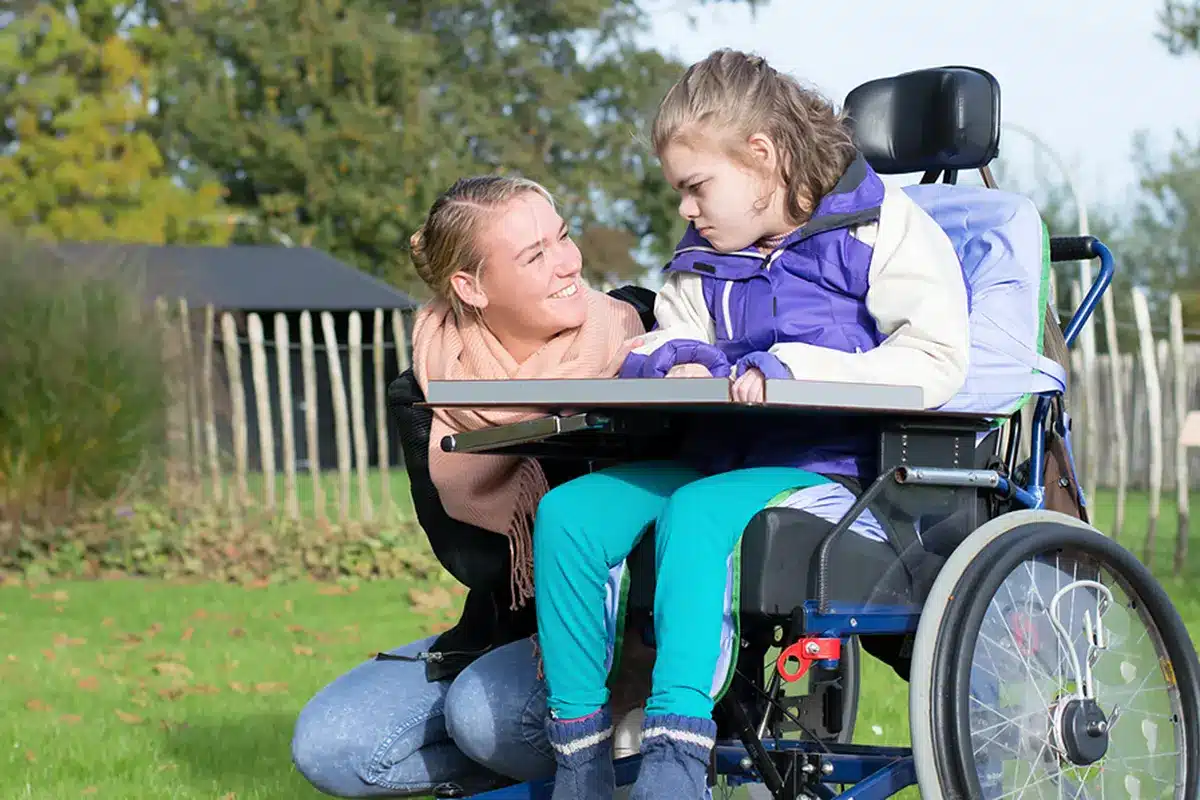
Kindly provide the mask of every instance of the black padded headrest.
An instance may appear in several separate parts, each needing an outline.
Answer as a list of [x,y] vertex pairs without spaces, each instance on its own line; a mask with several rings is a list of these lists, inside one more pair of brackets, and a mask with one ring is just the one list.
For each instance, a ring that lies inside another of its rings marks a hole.
[[985,70],[968,67],[943,67],[919,70],[868,82],[851,91],[845,100],[845,109],[858,147],[875,170],[883,174],[897,174],[935,170],[968,170],[984,167],[997,156],[1000,133],[1000,90],[997,80]]

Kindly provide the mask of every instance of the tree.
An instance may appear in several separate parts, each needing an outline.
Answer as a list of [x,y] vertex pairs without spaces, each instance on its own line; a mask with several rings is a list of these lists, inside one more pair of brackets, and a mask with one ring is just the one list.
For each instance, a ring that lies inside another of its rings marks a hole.
[[664,256],[679,231],[672,196],[644,139],[655,104],[684,67],[634,42],[647,20],[636,0],[321,0],[209,0],[186,3],[157,0],[148,15],[170,31],[173,52],[159,96],[163,147],[177,163],[201,164],[226,187],[228,202],[263,223],[238,232],[243,239],[266,240],[272,228],[300,242],[317,246],[419,295],[423,291],[408,259],[408,240],[438,193],[463,174],[515,172],[541,181],[553,192],[581,239],[592,278],[625,278],[642,269],[630,255],[630,244]]
[[35,239],[144,242],[217,242],[226,237],[227,226],[212,221],[220,203],[220,186],[212,183],[194,189],[178,184],[143,122],[149,119],[149,72],[124,30],[133,8],[116,0],[38,2],[0,30],[0,219]]

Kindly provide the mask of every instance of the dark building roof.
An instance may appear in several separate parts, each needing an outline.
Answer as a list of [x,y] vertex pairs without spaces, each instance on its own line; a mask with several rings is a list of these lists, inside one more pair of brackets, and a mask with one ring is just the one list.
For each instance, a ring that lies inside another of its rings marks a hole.
[[149,245],[69,242],[54,246],[61,256],[82,267],[90,265],[133,268],[150,296],[185,297],[193,307],[209,303],[224,310],[336,310],[411,309],[418,303],[407,294],[314,248],[249,245],[233,245],[225,247]]

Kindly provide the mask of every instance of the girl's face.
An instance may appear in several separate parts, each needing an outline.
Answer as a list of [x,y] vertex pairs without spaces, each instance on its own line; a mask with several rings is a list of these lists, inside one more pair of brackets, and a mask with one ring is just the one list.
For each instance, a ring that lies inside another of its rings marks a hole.
[[534,192],[529,192],[504,205],[478,230],[479,248],[484,257],[484,265],[478,277],[461,272],[452,277],[452,287],[463,302],[478,309],[485,322],[514,358],[520,363],[560,332],[583,325],[587,313],[586,286],[582,278],[581,253],[570,237],[565,222],[545,198]]
[[666,179],[680,194],[679,212],[716,250],[730,252],[746,248],[764,237],[783,234],[791,230],[784,211],[784,186],[780,174],[777,151],[767,137],[755,135],[748,142],[748,164],[734,159],[709,136],[701,136],[691,143],[673,142],[659,156]]

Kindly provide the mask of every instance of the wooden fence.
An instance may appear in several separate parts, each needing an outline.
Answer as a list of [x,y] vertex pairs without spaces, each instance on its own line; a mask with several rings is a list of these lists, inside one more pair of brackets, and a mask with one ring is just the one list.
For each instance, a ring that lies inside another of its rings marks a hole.
[[[403,312],[378,309],[366,316],[372,324],[369,340],[364,337],[364,316],[355,310],[345,315],[346,331],[342,341],[332,312],[300,312],[296,331],[288,314],[274,313],[269,339],[260,314],[216,313],[211,306],[193,312],[184,299],[173,304],[161,298],[156,302],[158,320],[165,333],[167,379],[172,401],[168,422],[168,481],[174,495],[226,503],[235,511],[254,504],[298,520],[301,515],[300,467],[307,467],[313,511],[318,518],[373,520],[394,510],[390,471],[399,451],[384,403],[389,381],[408,367],[407,321]],[[318,429],[326,408],[332,412],[336,459],[336,491],[328,498]],[[373,497],[368,476],[372,469],[380,471],[379,497]],[[327,392],[319,392],[318,374],[327,374]],[[251,496],[251,483],[261,487],[259,497]],[[357,495],[357,508],[351,508],[351,496]],[[365,375],[373,391],[367,396]],[[282,472],[282,499],[277,487]],[[253,473],[261,473],[261,480],[250,480]],[[299,365],[292,356],[299,349]],[[292,342],[298,332],[298,348]]]

